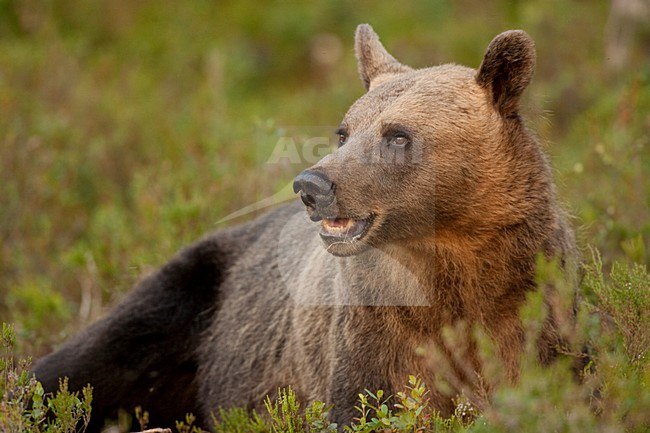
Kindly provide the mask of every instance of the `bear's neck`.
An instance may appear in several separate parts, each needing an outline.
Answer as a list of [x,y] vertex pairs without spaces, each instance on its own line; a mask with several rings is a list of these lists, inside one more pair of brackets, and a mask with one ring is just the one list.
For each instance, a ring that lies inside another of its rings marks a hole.
[[360,282],[345,288],[355,293],[359,301],[353,304],[362,305],[406,308],[384,308],[386,314],[404,314],[417,326],[435,331],[441,327],[462,320],[475,321],[483,323],[507,312],[516,314],[528,291],[535,287],[534,277],[536,257],[542,242],[525,223],[513,227],[475,237],[445,237],[444,232],[434,239],[418,243],[392,245],[354,257],[345,270],[350,281]]

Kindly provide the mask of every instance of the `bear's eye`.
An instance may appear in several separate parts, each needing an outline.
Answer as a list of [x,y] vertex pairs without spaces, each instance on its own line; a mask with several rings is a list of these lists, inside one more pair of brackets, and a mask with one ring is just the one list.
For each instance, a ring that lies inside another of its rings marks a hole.
[[341,126],[337,129],[335,133],[338,137],[338,146],[340,147],[346,143],[349,134],[345,128]]
[[389,145],[401,148],[405,147],[409,142],[410,141],[407,135],[402,133],[398,133],[391,137],[389,141]]

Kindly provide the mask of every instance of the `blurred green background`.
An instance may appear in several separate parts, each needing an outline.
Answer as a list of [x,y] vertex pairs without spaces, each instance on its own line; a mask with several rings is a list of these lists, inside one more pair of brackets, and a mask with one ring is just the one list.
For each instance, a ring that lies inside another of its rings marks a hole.
[[538,73],[526,95],[524,114],[553,161],[561,201],[574,217],[581,247],[592,245],[601,250],[605,263],[624,256],[646,264],[650,229],[650,185],[645,176],[650,170],[650,9],[645,1],[530,1],[311,1],[74,1],[0,0],[0,319],[16,324],[22,352],[38,356],[84,325],[97,318],[142,277],[166,261],[178,249],[216,227],[221,218],[280,190],[302,169],[300,164],[265,164],[278,140],[289,132],[305,137],[336,127],[349,105],[362,94],[352,47],[355,25],[370,22],[388,49],[402,62],[418,67],[450,62],[478,67],[487,44],[498,33],[509,28],[524,28],[537,41]]

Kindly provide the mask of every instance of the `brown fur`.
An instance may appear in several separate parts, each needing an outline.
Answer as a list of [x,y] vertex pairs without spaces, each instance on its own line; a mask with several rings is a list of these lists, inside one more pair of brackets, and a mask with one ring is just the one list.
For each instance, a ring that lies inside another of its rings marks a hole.
[[[479,70],[451,64],[418,70],[402,65],[386,51],[369,25],[357,29],[356,48],[361,79],[368,92],[351,107],[341,124],[342,146],[295,180],[311,219],[335,218],[368,221],[360,237],[318,238],[319,225],[308,220],[296,205],[284,207],[246,225],[209,235],[145,282],[108,317],[37,364],[35,371],[50,390],[61,372],[70,376],[73,387],[99,383],[98,411],[101,416],[115,410],[125,398],[124,389],[143,390],[140,404],[163,408],[151,416],[167,421],[184,411],[199,411],[205,419],[220,406],[244,405],[259,407],[265,395],[290,384],[305,400],[323,399],[336,405],[331,417],[340,424],[350,422],[355,414],[354,405],[360,390],[382,388],[390,394],[402,388],[409,374],[419,374],[432,389],[432,404],[445,414],[453,410],[451,396],[436,387],[433,378],[444,369],[453,371],[459,387],[474,383],[481,368],[472,332],[474,325],[483,328],[492,339],[508,377],[516,381],[524,338],[519,312],[528,292],[536,289],[535,266],[538,253],[565,263],[574,258],[573,237],[557,205],[548,161],[517,113],[520,96],[532,78],[535,60],[534,44],[523,31],[510,31],[497,36],[489,46]],[[173,302],[181,296],[175,329],[156,331],[157,349],[162,353],[182,343],[184,348],[163,359],[141,350],[137,341],[151,341],[154,318],[140,300],[145,293],[149,299]],[[550,363],[560,342],[556,315],[550,314],[538,343],[540,361]],[[184,388],[188,404],[173,411],[165,404],[174,388]],[[94,372],[97,365],[100,373],[126,378],[114,386]],[[457,327],[456,340],[445,339],[443,329],[448,326]],[[129,327],[128,314],[138,314],[145,318]],[[146,379],[164,364],[164,378]],[[421,356],[422,348],[435,350],[439,356]]]

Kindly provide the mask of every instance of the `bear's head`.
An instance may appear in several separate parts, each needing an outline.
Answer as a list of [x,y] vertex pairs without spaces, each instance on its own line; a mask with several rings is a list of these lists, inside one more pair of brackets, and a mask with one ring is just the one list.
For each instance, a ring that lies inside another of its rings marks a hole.
[[359,72],[367,93],[352,105],[338,128],[339,148],[296,177],[293,190],[299,193],[312,220],[321,222],[320,236],[331,253],[341,256],[356,254],[371,246],[379,248],[388,244],[415,245],[451,236],[475,236],[520,222],[547,198],[549,185],[546,161],[535,140],[527,131],[518,114],[519,99],[534,74],[535,50],[531,38],[524,31],[508,31],[497,36],[490,44],[478,70],[451,64],[416,70],[401,64],[387,52],[369,25],[359,25],[356,34],[356,50]]

